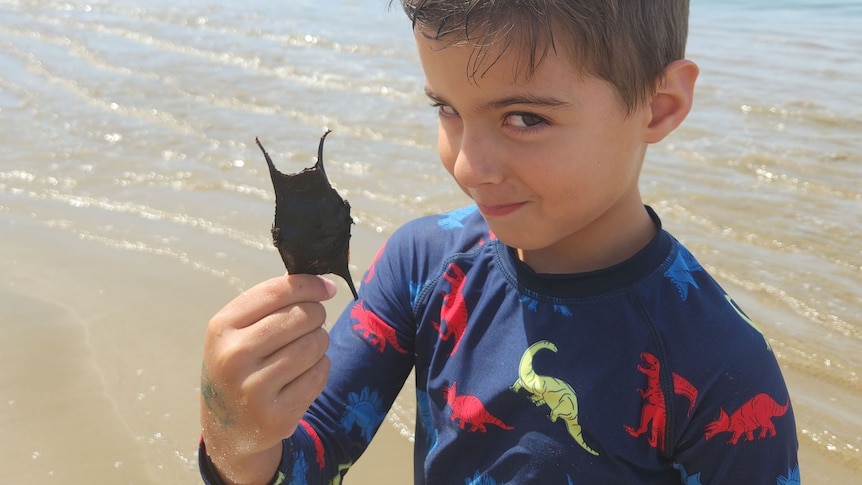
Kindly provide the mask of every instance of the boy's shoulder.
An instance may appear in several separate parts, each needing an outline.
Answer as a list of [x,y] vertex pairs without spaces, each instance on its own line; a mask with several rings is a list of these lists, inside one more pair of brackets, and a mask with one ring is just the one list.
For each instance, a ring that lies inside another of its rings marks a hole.
[[373,264],[387,266],[393,274],[427,277],[445,261],[458,255],[470,253],[494,237],[475,205],[471,205],[443,213],[424,216],[408,221],[397,229],[387,240]]
[[420,217],[406,223],[398,231],[432,230],[446,232],[455,232],[478,228],[483,228],[487,231],[487,225],[478,210],[477,205],[469,205],[458,208],[448,211]]
[[394,232],[389,242],[407,244],[415,250],[434,252],[441,251],[450,252],[466,251],[480,243],[493,237],[487,224],[475,205],[470,205],[442,213],[420,217],[406,223]]
[[656,343],[660,342],[667,353],[673,371],[683,372],[687,370],[735,377],[739,384],[761,382],[758,373],[773,376],[775,360],[769,340],[760,327],[737,303],[733,298],[681,243],[674,239],[672,249],[665,264],[660,267],[652,282],[637,293],[653,327]]
[[763,341],[764,337],[757,325],[740,307],[731,296],[683,244],[671,236],[671,246],[664,263],[659,266],[654,277],[646,281],[638,292],[643,303],[651,311],[657,330],[670,340],[675,340],[674,336],[703,340],[709,335],[725,335],[717,344],[728,340],[735,343],[740,340]]

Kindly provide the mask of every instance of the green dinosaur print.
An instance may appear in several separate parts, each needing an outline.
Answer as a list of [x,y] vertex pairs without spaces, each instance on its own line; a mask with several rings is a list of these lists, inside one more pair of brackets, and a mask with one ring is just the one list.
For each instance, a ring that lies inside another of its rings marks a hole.
[[349,463],[339,464],[338,471],[335,475],[330,482],[330,485],[341,485],[343,477],[347,470],[351,467],[353,463]]
[[549,418],[553,423],[560,419],[565,423],[569,433],[580,446],[590,454],[598,455],[598,452],[589,447],[583,439],[581,427],[578,422],[578,406],[577,397],[571,386],[567,383],[554,377],[538,375],[533,368],[533,356],[542,349],[547,349],[557,353],[557,347],[550,341],[540,341],[531,345],[522,356],[519,367],[519,377],[511,388],[516,393],[523,389],[527,390],[531,395],[532,402],[537,406],[546,405],[550,408]]

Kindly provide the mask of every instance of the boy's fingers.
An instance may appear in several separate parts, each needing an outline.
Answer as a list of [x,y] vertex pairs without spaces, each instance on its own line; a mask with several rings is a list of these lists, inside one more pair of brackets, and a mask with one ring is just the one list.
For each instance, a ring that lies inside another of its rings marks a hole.
[[257,349],[258,355],[262,357],[275,353],[292,342],[309,333],[321,328],[326,319],[326,311],[322,303],[312,302],[303,302],[286,307],[266,316],[253,325],[239,331],[245,332],[250,345]]
[[328,358],[324,356],[307,370],[293,380],[282,387],[275,397],[277,401],[283,403],[281,406],[282,412],[292,417],[291,422],[298,422],[324,388],[329,374],[330,362]]
[[266,389],[265,395],[269,396],[278,394],[282,388],[316,365],[324,356],[329,344],[329,336],[321,327],[299,338],[266,357],[262,360],[260,369],[256,371],[253,377],[262,386]]
[[211,323],[218,325],[239,329],[249,326],[284,307],[301,302],[318,302],[330,299],[336,293],[336,287],[334,283],[320,276],[299,274],[273,278],[258,284],[235,298],[213,317]]

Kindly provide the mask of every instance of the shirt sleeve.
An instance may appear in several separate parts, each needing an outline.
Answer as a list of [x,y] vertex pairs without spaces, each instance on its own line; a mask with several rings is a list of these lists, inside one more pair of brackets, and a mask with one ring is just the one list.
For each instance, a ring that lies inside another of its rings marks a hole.
[[285,483],[329,484],[335,476],[342,476],[364,451],[381,424],[414,365],[414,347],[415,325],[409,281],[413,258],[410,241],[397,231],[381,250],[364,276],[358,294],[358,299],[347,306],[330,331],[330,346],[327,354],[331,362],[331,372],[324,391],[312,405],[292,437],[285,441],[284,456],[279,470],[286,478]]
[[690,419],[685,417],[685,409],[677,410],[680,419],[688,419],[685,429],[681,434],[673,456],[673,466],[679,470],[684,483],[708,485],[761,484],[791,485],[801,483],[797,454],[798,446],[794,415],[788,392],[777,361],[762,339],[741,344],[725,361],[727,365],[714,370],[712,383],[702,389],[701,399]]

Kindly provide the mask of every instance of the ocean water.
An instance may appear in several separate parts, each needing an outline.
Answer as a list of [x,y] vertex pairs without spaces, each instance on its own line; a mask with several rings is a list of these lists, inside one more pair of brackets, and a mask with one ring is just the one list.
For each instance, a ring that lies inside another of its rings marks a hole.
[[[330,178],[353,207],[352,272],[357,279],[387,235],[407,220],[467,204],[436,159],[435,114],[422,94],[423,78],[413,48],[409,22],[385,0],[215,2],[202,0],[106,1],[0,0],[0,366],[0,483],[193,483],[197,435],[197,378],[205,321],[237,292],[283,271],[269,236],[273,201],[266,165],[253,140],[258,136],[284,172],[312,165],[323,129],[332,129],[324,154]],[[862,472],[862,93],[862,5],[857,1],[693,1],[688,56],[702,67],[693,112],[679,130],[649,152],[641,186],[646,200],[760,325],[775,349],[790,386],[799,429],[805,483],[850,481]],[[404,398],[386,421],[381,455],[402,453],[410,442],[414,410]],[[397,476],[374,483],[404,483],[409,477]],[[346,301],[344,286],[331,314]]]

